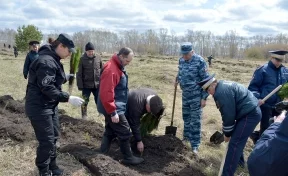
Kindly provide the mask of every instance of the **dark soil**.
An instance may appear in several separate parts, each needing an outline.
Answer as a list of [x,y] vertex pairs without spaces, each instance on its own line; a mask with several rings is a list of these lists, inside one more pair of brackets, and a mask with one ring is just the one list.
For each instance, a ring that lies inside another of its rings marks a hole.
[[[62,114],[59,118],[61,131],[59,152],[71,154],[90,170],[93,175],[110,176],[132,176],[149,175],[153,176],[172,175],[186,176],[190,175],[197,176],[201,176],[205,174],[190,165],[186,158],[194,159],[191,153],[179,139],[173,136],[166,135],[162,136],[150,136],[143,139],[145,149],[142,156],[145,160],[143,164],[135,166],[126,166],[121,163],[122,155],[119,148],[118,142],[115,138],[108,156],[100,154],[98,149],[100,145],[104,127],[100,124],[90,121],[84,121],[81,119],[76,119]],[[12,140],[20,143],[35,140],[34,132],[29,120],[25,113],[24,103],[15,100],[10,96],[2,96],[0,99],[0,138],[6,139],[10,138]],[[137,151],[136,146],[132,139],[131,147],[137,157],[141,155]]]

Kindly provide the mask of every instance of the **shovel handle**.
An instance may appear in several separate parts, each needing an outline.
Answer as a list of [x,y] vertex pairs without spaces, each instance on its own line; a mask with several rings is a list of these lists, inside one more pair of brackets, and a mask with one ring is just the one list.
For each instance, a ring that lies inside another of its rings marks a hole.
[[176,95],[177,89],[177,85],[175,85],[174,94],[173,103],[172,112],[171,125],[169,126],[173,126],[174,113],[175,107]]
[[262,99],[264,102],[274,94],[279,90],[281,90],[279,89],[283,86],[281,85],[280,85],[277,87],[264,98]]
[[231,141],[229,141],[226,146],[225,151],[225,152],[222,159],[220,168],[218,174],[218,176],[221,176],[223,171],[224,163],[225,165],[226,156],[228,151],[229,143]]

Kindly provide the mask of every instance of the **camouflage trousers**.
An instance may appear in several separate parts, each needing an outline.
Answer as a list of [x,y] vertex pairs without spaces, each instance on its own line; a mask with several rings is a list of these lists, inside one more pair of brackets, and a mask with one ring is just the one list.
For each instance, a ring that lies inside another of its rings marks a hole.
[[182,95],[182,115],[184,123],[183,137],[185,141],[186,140],[190,141],[191,147],[194,148],[198,148],[200,144],[201,138],[201,118],[202,114],[201,101],[201,95],[191,95],[191,93],[192,92],[188,93],[183,92]]

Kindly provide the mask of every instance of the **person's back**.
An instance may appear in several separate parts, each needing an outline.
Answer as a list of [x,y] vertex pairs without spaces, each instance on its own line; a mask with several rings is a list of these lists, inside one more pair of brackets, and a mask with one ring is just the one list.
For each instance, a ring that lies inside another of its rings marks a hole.
[[284,117],[280,117],[286,115],[281,114],[275,121],[275,122],[268,127],[263,133],[261,137],[257,142],[253,150],[248,158],[248,164],[249,174],[252,176],[260,176],[258,175],[265,176],[288,176],[288,169],[287,165],[288,161],[288,120],[287,115],[281,123],[279,120]]

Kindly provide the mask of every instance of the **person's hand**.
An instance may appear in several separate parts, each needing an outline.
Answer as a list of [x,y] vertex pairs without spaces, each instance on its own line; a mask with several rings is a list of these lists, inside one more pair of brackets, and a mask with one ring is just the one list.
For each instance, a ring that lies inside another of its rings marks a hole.
[[274,116],[274,122],[279,122],[280,123],[285,119],[287,111],[285,110],[283,111],[282,112],[279,116],[275,117],[277,116]]
[[24,78],[27,79],[27,75],[24,75]]
[[137,143],[137,147],[138,151],[142,153],[144,150],[144,145],[142,141],[138,142]]
[[111,119],[113,123],[119,123],[119,117],[117,113],[116,115],[112,116]]
[[224,134],[224,140],[225,142],[229,142],[231,137],[226,137]]
[[204,108],[206,105],[206,100],[202,99],[201,100],[201,108]]
[[69,80],[71,78],[69,77],[74,77],[74,74],[66,74],[65,77],[66,75],[66,80]]
[[81,106],[84,101],[82,98],[74,96],[69,96],[69,98],[68,102],[74,106],[78,106],[77,107]]
[[258,102],[258,106],[260,106],[264,104],[265,102],[261,99],[259,99]]

